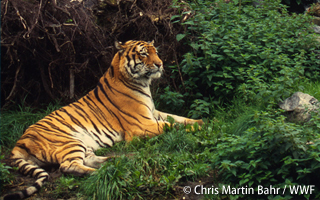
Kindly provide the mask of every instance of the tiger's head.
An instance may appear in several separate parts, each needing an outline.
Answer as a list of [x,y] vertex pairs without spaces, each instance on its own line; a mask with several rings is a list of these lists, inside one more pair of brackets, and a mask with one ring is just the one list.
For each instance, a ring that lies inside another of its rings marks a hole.
[[163,68],[163,64],[162,60],[158,57],[156,48],[153,45],[154,42],[136,41],[130,40],[123,44],[120,42],[116,42],[115,45],[118,50],[118,59],[116,54],[113,62],[120,62],[115,64],[118,64],[120,74],[124,77],[135,82],[146,83],[150,84],[152,79],[160,78],[164,70]]

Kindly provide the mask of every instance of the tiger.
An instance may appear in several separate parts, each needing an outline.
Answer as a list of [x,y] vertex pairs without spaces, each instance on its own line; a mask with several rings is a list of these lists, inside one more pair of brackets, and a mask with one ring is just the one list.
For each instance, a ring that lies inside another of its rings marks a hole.
[[125,141],[130,141],[135,137],[153,137],[162,134],[166,125],[170,126],[168,116],[174,119],[175,123],[192,124],[197,123],[201,126],[205,122],[201,119],[196,120],[163,112],[156,110],[151,93],[150,87],[152,80],[160,78],[164,71],[163,62],[159,57],[153,41],[150,42],[131,40],[124,43],[114,42],[117,50],[108,69],[100,79],[96,87],[80,99],[53,112],[29,127],[17,142],[10,155],[12,165],[17,167],[19,172],[24,175],[28,175],[36,179],[34,184],[21,191],[4,196],[4,200],[15,199],[22,199],[30,196],[37,192],[49,178],[49,173],[42,167],[54,165],[59,166],[59,172],[81,176],[92,173],[111,157],[97,156],[93,152],[103,147],[112,147],[116,142]]

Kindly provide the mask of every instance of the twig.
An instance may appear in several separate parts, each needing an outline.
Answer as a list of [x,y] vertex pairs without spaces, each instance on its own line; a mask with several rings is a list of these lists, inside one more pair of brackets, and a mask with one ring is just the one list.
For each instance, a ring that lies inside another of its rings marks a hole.
[[7,13],[8,3],[8,2],[7,0],[4,4],[6,4],[5,9],[4,17]]
[[18,16],[19,17],[24,28],[24,29],[28,29],[26,24],[26,20],[21,16],[19,10],[14,6],[13,6],[15,9]]
[[186,92],[186,88],[184,82],[181,72],[177,57],[175,52],[172,54],[174,54],[176,65],[177,63],[177,66],[180,78],[181,81],[185,92]]
[[39,7],[36,19],[35,18],[35,22],[32,26],[28,31],[26,34],[28,35],[28,38],[30,34],[34,28],[38,23],[38,22],[40,15],[42,4],[42,0],[40,0]]
[[53,82],[51,72],[51,68],[50,64],[51,66],[51,62],[48,67],[48,71],[51,84],[51,88],[53,88]]
[[43,69],[43,64],[39,62],[38,65],[40,71],[42,83],[44,88],[47,93],[51,98],[51,99],[55,99],[54,95],[52,94],[50,88],[49,88],[46,80],[45,73]]
[[7,101],[8,100],[12,97],[16,87],[17,83],[18,74],[19,74],[21,67],[21,63],[20,63],[16,71],[15,76],[14,84],[9,95],[5,100]]

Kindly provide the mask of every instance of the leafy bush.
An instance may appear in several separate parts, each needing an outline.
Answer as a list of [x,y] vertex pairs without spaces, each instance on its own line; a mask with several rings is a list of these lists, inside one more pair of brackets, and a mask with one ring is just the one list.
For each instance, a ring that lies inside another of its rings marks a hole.
[[161,108],[161,110],[168,112],[173,112],[178,114],[182,110],[185,102],[183,99],[183,95],[177,92],[171,91],[169,86],[167,86],[164,90],[162,94],[159,94],[159,96],[157,100],[159,102],[158,105],[156,104],[157,109]]
[[319,48],[319,42],[315,42],[310,25],[310,17],[303,15],[289,14],[283,5],[278,1],[267,1],[258,7],[254,7],[250,1],[245,4],[238,1],[226,2],[196,1],[199,3],[190,3],[195,16],[183,23],[187,30],[185,34],[178,35],[177,39],[189,44],[192,50],[184,55],[180,68],[185,77],[184,85],[187,91],[198,91],[205,97],[217,98],[224,96],[228,101],[235,95],[243,94],[247,100],[256,100],[276,102],[286,97],[291,93],[299,88],[299,80],[308,78],[317,79],[320,71]]
[[210,108],[211,104],[206,101],[200,99],[196,99],[192,105],[190,106],[191,110],[189,112],[189,116],[191,116],[191,118],[200,118],[201,116],[204,117],[204,115],[209,115],[210,111]]
[[[247,129],[241,136],[231,134],[220,139],[221,142],[215,147],[216,153],[212,158],[212,166],[214,169],[218,168],[220,173],[221,183],[231,185],[236,188],[247,187],[254,187],[256,196],[250,195],[252,199],[265,199],[267,196],[258,196],[257,193],[258,184],[268,188],[271,184],[275,188],[285,188],[285,185],[312,185],[319,186],[320,158],[320,141],[318,139],[320,135],[319,126],[319,117],[315,120],[317,125],[299,125],[285,122],[284,116],[273,111],[264,111],[256,113],[254,117],[255,125]],[[285,195],[268,195],[269,199],[281,198],[279,199],[305,198],[318,199],[320,195],[318,191],[311,194],[290,194],[287,189]],[[245,195],[233,196],[236,199]],[[308,141],[313,141],[313,144],[307,145]]]

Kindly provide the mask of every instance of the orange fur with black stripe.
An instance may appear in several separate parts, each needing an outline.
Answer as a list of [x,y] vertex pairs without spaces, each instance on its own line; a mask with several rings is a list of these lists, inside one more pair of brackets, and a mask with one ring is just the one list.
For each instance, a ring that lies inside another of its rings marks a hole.
[[30,175],[37,179],[33,185],[22,191],[5,196],[4,200],[11,199],[21,199],[30,196],[39,190],[45,181],[49,178],[49,174],[40,167],[57,164],[60,165],[61,172],[79,175],[88,174],[92,172],[109,158],[97,156],[92,152],[102,147],[111,147],[116,142],[124,140],[129,141],[135,136],[147,136],[152,137],[163,133],[163,129],[166,123],[167,116],[173,117],[177,123],[192,124],[196,122],[202,126],[203,120],[195,120],[182,117],[161,112],[155,109],[150,90],[150,85],[152,80],[160,77],[163,71],[163,65],[152,42],[136,41],[129,41],[124,44],[120,43],[115,43],[118,50],[112,61],[111,66],[99,81],[98,86],[76,102],[72,103],[53,112],[28,128],[18,141],[11,154],[11,158],[14,165],[18,167],[20,172],[26,175]]

